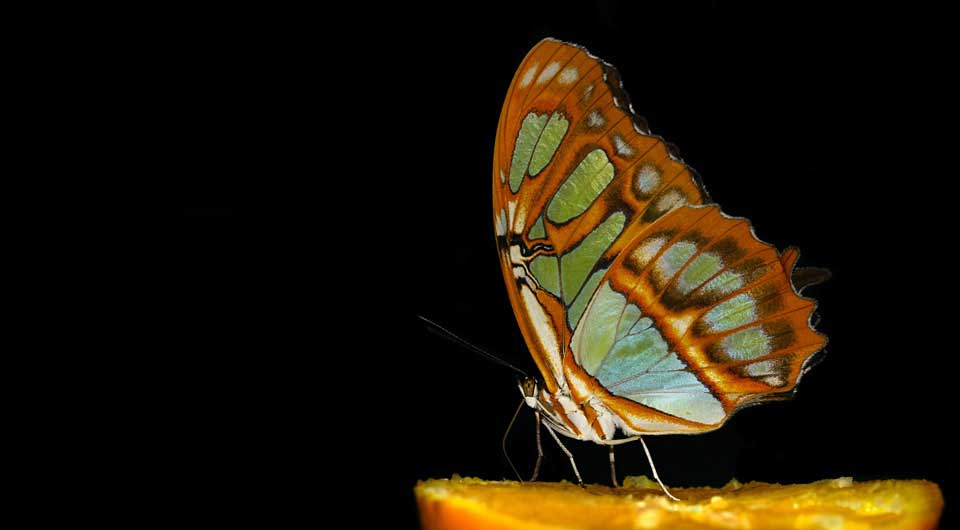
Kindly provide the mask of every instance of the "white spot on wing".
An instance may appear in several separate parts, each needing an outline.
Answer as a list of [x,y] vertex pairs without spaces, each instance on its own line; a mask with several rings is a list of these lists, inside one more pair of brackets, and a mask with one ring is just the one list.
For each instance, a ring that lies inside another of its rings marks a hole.
[[695,318],[694,314],[676,318],[667,316],[666,320],[667,324],[671,327],[676,335],[682,337],[689,328]]
[[562,85],[568,85],[576,81],[579,77],[579,73],[576,67],[570,66],[562,71],[558,79],[559,83]]
[[506,183],[505,182],[505,175],[502,169],[499,170],[499,175],[501,183],[502,184]]
[[657,202],[657,209],[664,212],[683,205],[686,201],[685,197],[677,191],[671,188],[667,193],[663,194]]
[[634,250],[631,256],[640,268],[644,267],[656,256],[668,239],[665,237],[657,237],[645,241]]
[[519,245],[511,245],[509,249],[509,255],[511,263],[517,265],[522,265],[525,261],[521,253]]
[[772,377],[778,377],[778,366],[776,360],[771,359],[769,360],[761,361],[749,364],[745,366],[744,370],[747,374],[758,378],[763,376]]
[[623,157],[627,158],[631,157],[635,154],[635,150],[630,145],[625,142],[621,136],[614,134],[613,139],[617,154]]
[[536,82],[539,86],[539,84],[544,84],[555,76],[559,70],[560,66],[559,62],[555,61],[549,64],[541,73],[538,77]]
[[777,387],[784,386],[786,383],[783,377],[779,375],[770,375],[772,376],[767,376],[760,379],[762,381],[767,384],[771,386]]
[[602,114],[598,109],[595,109],[587,115],[586,122],[589,128],[598,128],[603,126],[606,121]]
[[642,166],[637,173],[636,179],[636,183],[638,191],[646,195],[652,193],[658,186],[660,182],[660,172],[654,165],[647,163]]
[[506,221],[504,209],[500,209],[499,214],[495,217],[496,234],[499,236],[504,236],[506,233]]
[[536,72],[539,66],[539,63],[535,63],[527,69],[522,78],[519,87],[523,88],[527,87],[531,83]]

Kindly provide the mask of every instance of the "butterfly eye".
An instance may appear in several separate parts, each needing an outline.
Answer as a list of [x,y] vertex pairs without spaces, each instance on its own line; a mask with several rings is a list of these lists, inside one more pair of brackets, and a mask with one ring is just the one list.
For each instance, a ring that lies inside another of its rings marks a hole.
[[537,390],[537,383],[535,379],[531,377],[525,377],[520,383],[521,390],[525,398],[526,397],[535,397]]

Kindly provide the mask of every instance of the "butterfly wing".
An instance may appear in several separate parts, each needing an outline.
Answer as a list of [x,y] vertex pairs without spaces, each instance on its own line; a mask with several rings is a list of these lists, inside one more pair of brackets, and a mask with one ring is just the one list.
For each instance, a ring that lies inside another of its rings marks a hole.
[[509,296],[523,335],[551,393],[562,387],[580,401],[596,395],[621,418],[627,432],[696,432],[716,428],[738,408],[791,391],[811,357],[826,341],[808,326],[814,303],[798,296],[788,277],[797,253],[791,251],[779,257],[775,249],[756,240],[746,220],[728,218],[714,206],[697,206],[709,201],[694,172],[675,157],[663,140],[650,134],[642,120],[634,115],[615,69],[576,46],[549,39],[538,44],[523,61],[508,91],[497,133],[493,173],[494,214],[498,249]]
[[649,134],[643,121],[629,112],[629,101],[620,84],[616,70],[578,47],[547,38],[527,55],[514,77],[502,110],[495,146],[493,192],[498,247],[509,296],[523,334],[551,393],[562,379],[562,358],[574,326],[605,268],[629,241],[628,234],[642,229],[679,204],[701,204],[707,196],[691,170],[673,156],[662,139]]
[[816,303],[797,294],[789,275],[798,254],[792,249],[779,256],[775,248],[756,239],[747,220],[727,217],[716,205],[678,208],[637,234],[617,257],[601,279],[573,335],[564,368],[575,394],[597,396],[623,419],[628,432],[698,432],[717,428],[733,413],[744,406],[783,396],[794,389],[813,355],[823,348],[826,339],[811,328],[810,321]]

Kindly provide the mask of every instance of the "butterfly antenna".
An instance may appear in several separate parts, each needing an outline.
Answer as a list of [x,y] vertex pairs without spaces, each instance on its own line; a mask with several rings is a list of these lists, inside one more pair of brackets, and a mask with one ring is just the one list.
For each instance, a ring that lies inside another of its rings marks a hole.
[[432,333],[446,339],[495,363],[513,370],[525,377],[528,377],[527,373],[513,365],[502,359],[476,346],[462,338],[440,325],[421,315],[417,317],[427,324],[427,329]]

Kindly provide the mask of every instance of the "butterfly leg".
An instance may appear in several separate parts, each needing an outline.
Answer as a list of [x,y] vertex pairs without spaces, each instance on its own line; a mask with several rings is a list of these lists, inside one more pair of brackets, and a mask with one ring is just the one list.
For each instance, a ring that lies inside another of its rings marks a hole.
[[614,447],[613,445],[609,445],[609,457],[611,473],[612,483],[615,488],[619,486],[617,479],[615,464]]
[[[503,453],[510,467],[513,471],[519,481],[522,482],[523,480],[509,456],[506,445],[509,434],[525,402],[522,399],[517,409],[510,422],[503,436],[501,445]],[[539,440],[538,442],[538,450],[539,448]],[[538,461],[538,467],[539,465],[539,459]],[[538,422],[539,424],[539,417]]]
[[680,500],[669,492],[667,488],[663,483],[659,477],[650,453],[642,437],[638,436],[640,440],[651,467],[652,473],[655,479],[661,487],[665,494],[672,499],[679,502]]
[[536,436],[537,452],[538,454],[535,466],[530,482],[536,481],[538,476],[542,460],[543,454],[541,440],[541,419],[539,410],[535,410],[536,424]]
[[548,430],[556,442],[560,447],[569,459],[580,486],[583,487],[584,485],[583,481],[576,465],[572,454],[562,443],[552,428],[548,425]]

